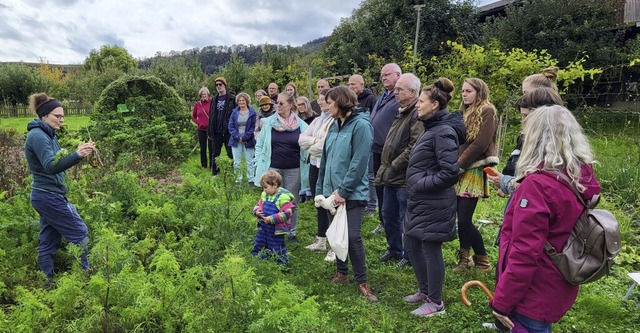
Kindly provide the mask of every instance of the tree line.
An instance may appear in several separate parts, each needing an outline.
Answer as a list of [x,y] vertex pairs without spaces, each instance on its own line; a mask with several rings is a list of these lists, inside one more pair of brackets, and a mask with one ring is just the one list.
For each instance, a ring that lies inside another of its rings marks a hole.
[[[230,89],[235,92],[265,89],[269,82],[275,82],[282,86],[289,82],[295,82],[302,94],[313,94],[308,89],[310,72],[314,79],[357,73],[364,75],[366,86],[376,86],[381,65],[391,61],[399,63],[405,71],[415,71],[422,79],[436,76],[441,60],[456,52],[452,45],[461,45],[470,50],[475,46],[504,53],[520,50],[538,56],[551,55],[561,69],[579,61],[585,68],[593,69],[628,63],[640,57],[640,39],[616,21],[620,0],[530,0],[516,1],[505,9],[506,15],[489,18],[482,22],[478,21],[478,9],[474,1],[456,1],[440,0],[428,1],[421,11],[416,60],[412,57],[416,23],[416,12],[413,6],[421,1],[407,0],[364,0],[351,16],[342,20],[329,36],[317,39],[299,47],[269,44],[253,45],[210,46],[157,54],[151,58],[135,59],[126,50],[118,46],[105,45],[98,50],[92,50],[81,66],[52,66],[43,62],[34,66],[20,63],[0,64],[0,98],[7,106],[25,102],[28,95],[36,91],[45,91],[59,99],[94,103],[107,85],[123,75],[153,75],[174,88],[185,101],[193,100],[200,86],[214,87],[208,78],[224,75],[227,79]],[[536,72],[539,68],[533,67],[528,72]],[[340,84],[340,78],[331,83]]]

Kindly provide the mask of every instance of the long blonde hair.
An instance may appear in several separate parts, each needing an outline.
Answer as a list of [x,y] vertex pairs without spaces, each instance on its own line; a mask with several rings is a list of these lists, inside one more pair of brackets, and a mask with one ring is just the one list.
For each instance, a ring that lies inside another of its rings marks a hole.
[[460,107],[463,112],[464,123],[467,129],[467,141],[473,141],[479,134],[483,120],[482,115],[483,108],[489,107],[496,112],[496,109],[494,105],[489,102],[489,89],[487,85],[483,80],[476,78],[468,78],[463,81],[472,86],[476,93],[476,99],[471,105],[466,105],[462,101]]
[[593,152],[588,140],[581,126],[570,111],[564,107],[559,105],[539,107],[524,120],[523,127],[524,144],[516,168],[520,176],[531,174],[538,170],[565,170],[573,183],[581,192],[585,187],[579,184],[582,164],[590,164],[595,162]]

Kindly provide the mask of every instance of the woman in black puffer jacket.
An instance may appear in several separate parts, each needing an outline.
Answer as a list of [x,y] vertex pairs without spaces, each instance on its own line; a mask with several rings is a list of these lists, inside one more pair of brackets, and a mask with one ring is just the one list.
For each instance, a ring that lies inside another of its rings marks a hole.
[[424,303],[411,314],[427,317],[444,313],[444,304],[442,300],[442,292],[445,273],[441,246],[443,242],[455,240],[456,234],[456,193],[454,188],[461,170],[457,163],[459,145],[465,142],[466,130],[460,113],[449,113],[446,109],[455,85],[448,79],[440,78],[434,84],[423,88],[417,106],[419,119],[424,122],[425,131],[418,139],[412,149],[406,174],[408,190],[407,212],[404,224],[404,245],[409,252],[411,262],[420,288],[415,294],[403,298],[408,303]]

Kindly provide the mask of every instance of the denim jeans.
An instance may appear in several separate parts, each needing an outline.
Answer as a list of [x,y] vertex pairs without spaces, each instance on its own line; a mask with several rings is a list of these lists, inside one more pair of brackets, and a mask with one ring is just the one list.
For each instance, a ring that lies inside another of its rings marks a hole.
[[243,155],[244,155],[247,171],[247,178],[249,183],[253,183],[254,181],[255,168],[254,163],[254,156],[255,148],[247,148],[243,143],[238,143],[236,147],[231,147],[233,158],[233,165],[234,169],[237,174],[236,181],[241,181],[244,173],[241,169],[241,163]]
[[[348,245],[348,254],[346,262],[336,258],[336,264],[337,272],[346,275],[348,274],[348,261],[351,260],[351,264],[354,272],[354,279],[358,284],[367,282],[367,273],[366,260],[364,246],[361,235],[362,217],[363,219],[364,208],[368,202],[364,201],[347,200],[345,204],[346,206],[349,244]],[[329,214],[332,221],[333,220],[333,216]]]
[[384,197],[382,210],[382,214],[384,222],[384,226],[388,247],[388,251],[399,257],[403,255],[402,237],[403,233],[402,227],[406,212],[407,198],[407,192],[406,187],[402,186],[398,187],[388,186],[384,186]]
[[514,322],[515,326],[512,332],[517,333],[523,332],[536,333],[551,333],[552,323],[547,323],[535,320],[520,314],[514,312],[512,315]]
[[281,187],[286,189],[294,195],[294,202],[293,202],[296,206],[293,211],[291,218],[291,228],[289,232],[289,236],[295,236],[296,234],[298,219],[298,212],[297,205],[299,201],[299,194],[301,183],[301,179],[300,168],[284,169],[270,168],[270,170],[273,170],[279,173],[282,177],[282,182]]
[[88,256],[88,231],[87,227],[82,219],[79,215],[76,208],[64,195],[51,193],[46,193],[35,191],[31,191],[31,204],[40,216],[40,228],[38,252],[38,267],[49,277],[53,276],[54,266],[54,258],[57,251],[61,244],[62,237],[64,237],[71,243],[81,247],[84,251],[81,255],[80,260],[81,266],[85,269],[89,269]]

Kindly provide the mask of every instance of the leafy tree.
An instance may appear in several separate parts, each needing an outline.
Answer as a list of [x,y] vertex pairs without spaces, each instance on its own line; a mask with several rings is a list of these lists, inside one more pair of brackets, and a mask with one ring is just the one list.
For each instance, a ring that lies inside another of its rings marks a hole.
[[193,65],[189,66],[184,56],[164,58],[164,57],[154,58],[148,73],[161,79],[166,84],[174,88],[183,99],[187,100],[191,100],[197,97],[197,92],[200,87],[207,83],[205,81],[206,78],[199,65],[194,63]]
[[583,58],[587,53],[586,65],[593,67],[618,64],[623,60],[622,44],[624,31],[620,29],[616,21],[616,16],[620,0],[528,0],[521,4],[506,7],[506,16],[490,20],[482,26],[484,43],[494,38],[499,41],[503,49],[520,48],[528,52],[545,49],[559,61],[560,65],[565,66],[570,62]]
[[18,103],[27,103],[29,94],[43,91],[45,87],[43,80],[34,68],[21,63],[17,64],[13,63],[0,65],[0,97],[5,103],[9,103],[14,107],[16,107]]
[[46,91],[49,95],[54,96],[59,99],[65,99],[69,97],[69,87],[68,83],[73,75],[65,73],[64,67],[54,66],[50,66],[48,63],[41,61],[40,65],[36,69],[38,75],[42,78],[43,82],[46,86]]
[[125,74],[124,72],[117,68],[107,68],[101,71],[94,69],[84,69],[69,79],[68,85],[69,87],[69,98],[75,100],[92,103],[96,102],[105,87]]
[[[537,52],[527,52],[521,49],[513,49],[506,52],[501,50],[495,45],[490,45],[485,47],[474,44],[469,47],[465,47],[460,43],[451,42],[447,44],[451,50],[448,55],[437,57],[432,57],[429,62],[433,70],[425,82],[433,82],[438,76],[446,77],[452,80],[459,90],[464,79],[470,77],[482,78],[490,88],[491,101],[501,113],[512,111],[510,115],[516,118],[519,113],[511,107],[517,98],[521,96],[521,83],[526,76],[541,72],[545,68],[551,66],[559,66],[559,62],[544,50]],[[567,93],[570,85],[586,79],[593,79],[593,76],[602,72],[600,69],[588,69],[584,67],[584,58],[570,63],[558,72],[558,87],[561,94]],[[450,105],[454,109],[460,102],[460,93],[455,93]]]
[[113,46],[105,45],[98,51],[93,48],[84,63],[84,67],[87,71],[93,69],[101,72],[109,68],[116,68],[126,73],[131,73],[137,68],[137,61],[129,54],[127,50],[116,45]]
[[[414,42],[416,26],[416,11],[413,6],[418,1],[406,0],[364,0],[359,8],[355,10],[351,17],[342,20],[328,39],[323,51],[324,57],[334,62],[336,70],[340,73],[348,73],[359,72],[373,65],[368,56],[374,54],[385,59],[402,59],[405,42]],[[466,42],[473,41],[477,29],[475,23],[474,8],[470,2],[454,2],[446,0],[425,1],[426,6],[422,8],[420,17],[421,27],[418,39],[418,52],[428,57],[441,53],[440,44],[448,40],[462,40]]]
[[221,75],[224,76],[227,82],[227,86],[229,90],[237,93],[238,92],[244,91],[244,87],[245,81],[248,76],[248,67],[245,63],[243,59],[238,56],[237,54],[233,53],[230,59],[227,63],[222,70]]

